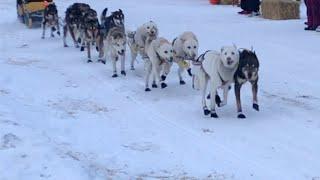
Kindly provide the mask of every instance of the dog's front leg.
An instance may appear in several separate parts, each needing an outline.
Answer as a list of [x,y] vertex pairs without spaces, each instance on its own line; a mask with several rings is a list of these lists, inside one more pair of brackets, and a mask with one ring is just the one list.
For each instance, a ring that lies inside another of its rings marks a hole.
[[206,98],[207,89],[208,83],[208,79],[205,75],[201,76],[203,75],[201,74],[198,75],[202,77],[197,77],[201,79],[200,85],[202,90],[202,105],[205,117],[206,116],[210,114],[210,112],[207,107]]
[[67,25],[64,25],[63,30],[63,39],[64,47],[68,47],[67,42],[66,44],[66,39],[69,28]]
[[59,18],[57,17],[56,16],[57,21],[56,19],[57,29],[57,34],[60,36],[61,35],[60,30]]
[[119,57],[118,55],[112,55],[111,60],[112,58],[113,72],[112,78],[113,76],[113,78],[118,77],[116,66],[117,61]]
[[241,84],[237,82],[235,82],[234,91],[235,89],[236,102],[237,106],[238,118],[241,118],[242,119],[247,117],[242,113],[241,99],[241,95],[240,91],[241,91],[242,84]]
[[88,58],[87,63],[91,63],[92,62],[91,57],[91,49],[90,44],[91,44],[89,40],[87,43],[87,50]]
[[145,82],[145,91],[147,92],[152,90],[149,88],[149,80],[152,70],[152,65],[150,60],[148,59],[146,59],[145,62],[146,77]]
[[[215,110],[215,104],[216,106],[215,98],[210,98],[210,103],[211,117],[214,118],[218,118],[218,116]],[[212,84],[212,86],[210,90],[210,96],[212,97],[216,97],[218,86],[217,88],[216,82],[212,82],[212,79],[210,84]]]
[[[138,53],[138,51],[133,47],[129,48],[131,49],[131,70],[135,70],[134,64],[136,60]],[[134,46],[133,44],[132,46]]]
[[[228,104],[227,103],[229,88],[230,84],[227,84],[223,86],[223,94],[224,98],[222,102],[220,103],[219,107],[222,107]],[[217,92],[216,93],[217,95]]]
[[160,84],[162,89],[167,87],[167,83],[166,85],[165,80],[162,79],[160,73],[161,69],[161,65],[160,67],[157,63],[154,63],[152,69],[153,67],[153,71],[154,75],[158,80]]
[[178,73],[179,81],[180,85],[185,85],[186,84],[184,80],[183,79],[182,74],[184,70],[184,68],[182,64],[183,63],[178,63],[179,68],[178,69]]
[[46,23],[46,20],[44,20],[42,24],[43,28],[42,37],[42,39],[45,39]]
[[125,65],[125,54],[124,54],[120,56],[121,62],[121,75],[126,76]]
[[78,42],[76,40],[74,29],[75,28],[70,28],[69,30],[72,38],[74,42],[75,47],[78,48],[79,48]]
[[53,35],[54,31],[54,26],[53,26],[49,29],[51,29],[51,33],[50,36],[53,37],[54,37],[54,33]]
[[258,80],[256,81],[251,82],[252,86],[253,100],[253,108],[257,111],[259,111],[258,98],[257,99],[258,89]]

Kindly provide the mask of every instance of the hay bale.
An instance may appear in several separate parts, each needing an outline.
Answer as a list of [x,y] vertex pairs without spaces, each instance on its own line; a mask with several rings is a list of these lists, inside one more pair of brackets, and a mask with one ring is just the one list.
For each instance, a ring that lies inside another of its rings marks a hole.
[[232,5],[236,3],[236,0],[220,0],[220,4],[223,5]]
[[295,19],[299,19],[300,17],[300,3],[296,1],[292,0],[262,0],[261,9],[263,18],[277,20]]

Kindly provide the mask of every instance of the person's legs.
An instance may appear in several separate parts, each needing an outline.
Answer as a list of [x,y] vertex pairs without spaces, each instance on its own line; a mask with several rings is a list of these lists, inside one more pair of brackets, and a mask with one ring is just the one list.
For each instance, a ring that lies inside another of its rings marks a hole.
[[312,27],[317,28],[319,25],[320,27],[320,0],[313,0],[314,3],[313,6],[312,10],[313,8],[312,15],[313,17],[312,18],[313,22]]
[[308,27],[304,29],[307,30],[311,30],[313,29],[312,25],[313,27],[313,3],[314,5],[313,1],[315,0],[306,0],[307,13],[307,17],[308,21],[307,19],[308,24],[307,22]]

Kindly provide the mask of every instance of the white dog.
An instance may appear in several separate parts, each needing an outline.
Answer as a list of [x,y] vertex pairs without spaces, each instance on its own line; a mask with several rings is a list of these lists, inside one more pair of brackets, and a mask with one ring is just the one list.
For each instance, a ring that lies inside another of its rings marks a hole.
[[194,33],[190,32],[185,32],[178,37],[174,39],[172,43],[174,52],[174,62],[178,64],[179,68],[178,69],[178,75],[181,86],[185,84],[185,81],[183,80],[182,73],[187,69],[190,76],[191,76],[191,72],[190,65],[186,60],[189,60],[194,61],[195,59],[198,55],[198,48],[199,46],[197,38]]
[[227,104],[227,100],[229,88],[230,84],[234,81],[234,74],[238,68],[239,60],[239,52],[236,46],[228,46],[226,47],[222,47],[221,52],[213,51],[208,51],[203,55],[201,55],[199,61],[202,62],[196,74],[195,75],[197,80],[196,84],[200,85],[200,89],[202,90],[202,102],[204,113],[205,115],[209,115],[210,112],[207,107],[206,102],[207,89],[208,83],[211,85],[210,90],[210,103],[211,117],[217,118],[218,116],[215,110],[215,99],[217,92],[218,87],[223,89],[224,98],[220,106],[223,106]]
[[100,47],[99,56],[99,61],[103,62],[104,63],[107,58],[108,54],[111,59],[113,64],[113,73],[112,77],[118,77],[116,65],[118,60],[122,61],[121,62],[121,74],[125,76],[126,75],[125,68],[125,62],[126,42],[126,35],[123,29],[123,28],[118,27],[114,27],[109,30],[107,37],[103,40],[103,44],[101,44],[104,48]]
[[156,39],[158,36],[158,29],[156,24],[152,21],[151,21],[149,22],[148,22],[139,27],[136,31],[128,31],[127,36],[128,34],[128,44],[130,48],[131,52],[131,70],[134,70],[134,63],[138,54],[139,53],[142,57],[144,59],[148,58],[146,52],[146,48],[145,48],[147,43],[151,43],[151,41]]
[[147,54],[149,58],[150,59],[146,59],[145,64],[146,72],[145,87],[145,91],[152,91],[149,87],[149,81],[151,73],[153,77],[153,81],[152,86],[153,88],[157,88],[156,79],[161,83],[161,88],[164,88],[168,86],[160,76],[161,71],[169,71],[170,69],[171,64],[173,60],[173,49],[171,43],[167,40],[163,38],[158,38],[154,40],[153,40],[150,45],[146,47],[147,49]]

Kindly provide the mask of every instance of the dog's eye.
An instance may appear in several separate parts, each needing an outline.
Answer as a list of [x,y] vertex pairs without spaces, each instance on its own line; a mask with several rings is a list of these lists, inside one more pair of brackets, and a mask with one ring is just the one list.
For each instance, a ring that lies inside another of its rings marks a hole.
[[186,48],[191,49],[191,46],[189,46]]
[[232,55],[235,55],[234,51],[233,53],[232,51]]
[[173,50],[170,50],[171,53],[173,53]]
[[198,48],[196,47],[198,46],[194,46],[194,49]]
[[169,51],[164,51],[165,54],[169,53],[167,52]]
[[147,29],[150,29],[150,27],[147,27]]

